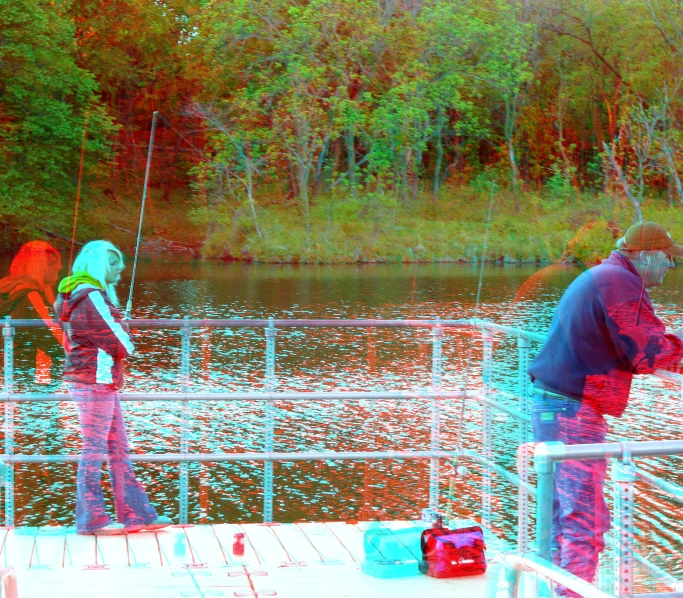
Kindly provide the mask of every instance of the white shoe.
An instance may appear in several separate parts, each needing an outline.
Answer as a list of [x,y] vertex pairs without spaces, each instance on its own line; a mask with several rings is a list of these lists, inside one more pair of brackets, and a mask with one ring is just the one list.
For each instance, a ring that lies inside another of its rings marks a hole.
[[112,523],[100,528],[92,530],[78,530],[76,534],[83,535],[119,535],[123,534],[127,531],[124,525],[119,523]]
[[163,516],[157,516],[155,519],[148,523],[142,524],[136,524],[130,525],[125,527],[126,532],[132,533],[141,531],[146,530],[155,530],[163,528],[175,524],[169,517]]

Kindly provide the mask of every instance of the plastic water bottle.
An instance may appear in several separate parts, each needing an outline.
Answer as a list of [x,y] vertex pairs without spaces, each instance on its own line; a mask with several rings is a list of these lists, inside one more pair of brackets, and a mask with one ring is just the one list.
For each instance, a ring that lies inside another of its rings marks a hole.
[[245,546],[244,537],[244,533],[234,533],[234,541],[232,547],[232,552],[234,556],[244,556]]
[[181,533],[175,534],[173,551],[175,556],[181,557],[185,556],[186,549],[186,545],[185,536],[181,529]]

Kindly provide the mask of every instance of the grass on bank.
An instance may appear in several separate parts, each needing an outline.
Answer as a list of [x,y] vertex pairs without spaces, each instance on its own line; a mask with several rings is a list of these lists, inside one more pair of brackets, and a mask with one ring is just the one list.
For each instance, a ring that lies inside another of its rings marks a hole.
[[[165,202],[152,190],[148,197],[142,231],[142,253],[168,248],[172,244],[192,248],[208,259],[226,259],[273,263],[465,262],[480,261],[484,245],[489,201],[488,191],[466,186],[444,188],[437,201],[430,195],[420,196],[404,205],[392,195],[360,194],[356,197],[339,194],[312,199],[310,232],[306,230],[304,212],[295,200],[284,201],[280,196],[260,197],[257,203],[257,215],[261,236],[257,233],[248,205],[232,205],[226,202],[209,210],[187,191],[175,193]],[[596,262],[610,253],[615,241],[634,220],[633,207],[617,195],[562,193],[514,193],[504,190],[495,193],[486,253],[486,260],[510,263],[541,263],[563,259]],[[140,197],[120,194],[117,198],[93,198],[83,203],[79,213],[77,240],[83,242],[96,238],[107,238],[128,252],[134,249],[140,208]],[[642,206],[645,217],[667,227],[675,239],[683,239],[683,207],[669,205],[661,198],[649,198]],[[65,224],[59,229],[63,236],[70,237],[71,228]]]
[[[355,198],[324,197],[317,200],[311,209],[310,233],[306,230],[303,212],[295,206],[285,208],[273,205],[258,208],[257,215],[261,237],[257,233],[248,206],[214,212],[210,232],[202,249],[202,255],[208,258],[230,259],[282,263],[435,262],[473,262],[481,259],[485,238],[489,198],[486,193],[467,187],[446,189],[436,202],[430,197],[421,197],[405,206],[391,196],[361,195]],[[610,253],[616,240],[634,221],[633,207],[620,197],[594,194],[552,196],[530,193],[515,194],[504,191],[495,194],[485,260],[509,263],[540,263],[564,259],[595,263]],[[658,199],[650,199],[642,205],[645,217],[665,225],[676,239],[683,239],[683,208],[669,205]],[[194,222],[206,222],[207,213],[200,208],[193,212]]]

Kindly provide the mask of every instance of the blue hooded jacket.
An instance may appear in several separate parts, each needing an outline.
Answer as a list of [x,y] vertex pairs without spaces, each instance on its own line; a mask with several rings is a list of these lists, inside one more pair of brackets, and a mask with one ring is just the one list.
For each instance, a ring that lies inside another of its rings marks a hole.
[[611,255],[600,264],[582,273],[567,289],[561,299],[552,321],[546,343],[531,364],[528,371],[535,386],[572,398],[589,402],[598,412],[618,417],[622,415],[627,406],[633,374],[650,374],[658,369],[675,369],[683,357],[683,342],[675,335],[666,333],[664,324],[657,318],[642,280],[630,260],[615,250]]

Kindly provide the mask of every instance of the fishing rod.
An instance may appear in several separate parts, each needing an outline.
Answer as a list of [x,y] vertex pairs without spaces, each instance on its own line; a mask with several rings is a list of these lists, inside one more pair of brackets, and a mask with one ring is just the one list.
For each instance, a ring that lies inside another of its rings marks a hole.
[[145,175],[143,187],[143,191],[136,244],[131,283],[129,291],[129,295],[125,311],[125,318],[127,321],[130,317],[132,306],[132,300],[135,278],[141,236],[141,232],[144,214],[151,163],[153,150],[155,132],[158,116],[158,111],[154,111],[153,115],[148,152]]
[[[467,468],[462,465],[458,466],[458,459],[462,452],[462,434],[464,423],[467,395],[467,388],[472,366],[473,335],[470,335],[470,340],[467,365],[466,365],[464,385],[464,395],[462,400],[456,438],[456,452],[453,461],[454,473],[461,477],[465,477],[467,473]],[[478,319],[483,279],[483,275],[491,221],[492,217],[492,210],[494,202],[495,182],[492,182],[484,240],[481,258],[474,312],[474,319]],[[446,516],[450,520],[452,498],[453,498],[455,475],[450,479]]]
[[79,166],[75,205],[74,218],[70,251],[69,264],[67,275],[70,276],[72,272],[74,250],[76,233],[82,185],[82,177],[84,168],[85,152],[87,128],[89,115],[89,112],[85,112]]

